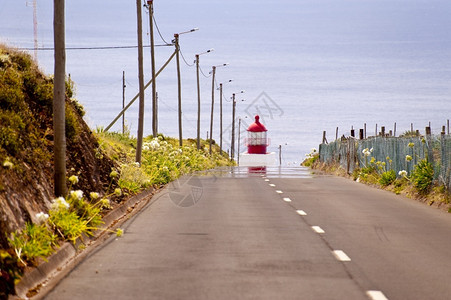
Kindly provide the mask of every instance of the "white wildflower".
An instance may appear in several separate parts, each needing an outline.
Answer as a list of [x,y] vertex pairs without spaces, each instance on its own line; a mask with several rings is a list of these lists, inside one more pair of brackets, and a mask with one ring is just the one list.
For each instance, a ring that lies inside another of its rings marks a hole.
[[158,138],[154,138],[151,142],[147,143],[148,147],[153,150],[157,150],[160,146],[160,144]]
[[367,148],[365,148],[362,152],[364,155],[366,157],[371,155],[371,150],[370,150]]
[[51,205],[51,209],[55,210],[64,209],[68,209],[70,207],[69,203],[66,202],[65,198],[61,197],[59,197],[53,200]]
[[36,214],[36,219],[38,220],[39,224],[45,223],[49,217],[49,215],[43,212],[41,212]]
[[111,208],[111,204],[109,199],[105,198],[104,197],[101,201],[101,206],[104,208]]
[[402,177],[406,177],[408,173],[407,172],[406,170],[402,170],[398,172],[398,175]]
[[75,190],[77,191],[70,191],[70,195],[73,199],[74,198],[78,200],[81,200],[83,197],[83,191],[79,190]]

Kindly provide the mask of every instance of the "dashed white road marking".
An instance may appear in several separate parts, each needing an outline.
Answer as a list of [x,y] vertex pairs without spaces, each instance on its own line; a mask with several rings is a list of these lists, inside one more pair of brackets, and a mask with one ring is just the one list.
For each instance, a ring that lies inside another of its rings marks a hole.
[[286,197],[282,199],[286,202],[291,202],[292,200],[290,198]]
[[317,233],[322,234],[326,232],[319,226],[313,226],[310,228],[313,228],[311,229]]
[[275,184],[269,184],[269,186],[274,187],[275,187]]
[[268,179],[263,180],[266,182],[267,182],[271,181]]
[[389,300],[385,296],[381,291],[377,291],[371,290],[369,291],[366,292],[366,293],[369,298],[373,300]]
[[351,259],[341,250],[336,250],[332,251],[332,252],[336,258],[337,260],[345,262],[343,261],[351,261]]
[[304,216],[308,215],[307,214],[305,211],[301,210],[298,210],[296,211],[299,215]]
[[276,193],[282,194],[283,192],[284,191],[278,190],[276,190]]

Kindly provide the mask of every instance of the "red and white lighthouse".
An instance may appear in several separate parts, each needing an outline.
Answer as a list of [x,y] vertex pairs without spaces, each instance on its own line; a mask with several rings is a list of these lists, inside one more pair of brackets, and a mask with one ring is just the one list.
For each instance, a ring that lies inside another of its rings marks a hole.
[[249,154],[266,154],[267,152],[268,141],[267,136],[267,130],[265,126],[259,121],[259,117],[257,114],[255,117],[255,122],[248,127],[247,132],[248,130],[247,146]]
[[247,130],[248,134],[247,139],[246,137],[247,152],[239,154],[239,165],[242,166],[254,167],[258,167],[275,166],[275,152],[268,153],[267,148],[269,145],[269,140],[267,137],[267,133],[268,131],[264,125],[260,122],[260,118],[257,114],[255,117],[255,122],[249,126]]

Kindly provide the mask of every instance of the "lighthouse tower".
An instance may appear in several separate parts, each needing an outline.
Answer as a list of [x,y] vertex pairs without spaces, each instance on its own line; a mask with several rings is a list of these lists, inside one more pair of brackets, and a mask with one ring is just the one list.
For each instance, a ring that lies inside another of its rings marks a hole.
[[274,152],[268,153],[267,148],[269,145],[269,140],[267,137],[267,133],[268,131],[264,125],[260,122],[260,118],[257,114],[255,117],[255,122],[248,127],[247,131],[248,135],[245,141],[247,146],[247,152],[239,154],[240,155],[239,166],[257,167],[261,167],[272,166],[276,165]]
[[249,154],[266,154],[267,150],[268,143],[267,136],[267,130],[265,126],[259,122],[259,117],[257,114],[255,117],[255,122],[248,127],[247,132],[248,130],[247,146]]

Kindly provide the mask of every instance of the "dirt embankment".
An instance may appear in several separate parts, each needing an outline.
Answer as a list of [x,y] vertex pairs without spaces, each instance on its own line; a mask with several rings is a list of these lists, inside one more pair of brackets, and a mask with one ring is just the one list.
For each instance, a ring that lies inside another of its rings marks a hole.
[[[54,197],[53,188],[53,144],[52,115],[53,81],[51,77],[43,75],[29,55],[8,48],[0,45],[0,234],[0,250],[8,247],[7,237],[12,232],[24,227],[26,222],[35,222],[36,214],[42,211],[47,212]],[[67,164],[68,176],[79,175],[79,182],[76,188],[82,190],[86,193],[93,192],[102,192],[109,185],[109,175],[114,164],[111,160],[102,154],[96,139],[82,118],[83,110],[73,99],[72,85],[68,81],[66,96],[66,126],[67,148]]]

